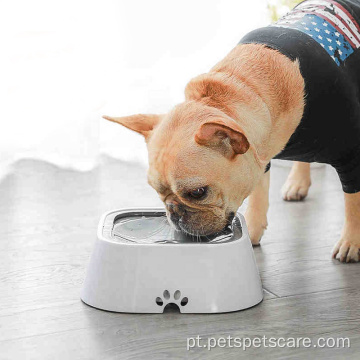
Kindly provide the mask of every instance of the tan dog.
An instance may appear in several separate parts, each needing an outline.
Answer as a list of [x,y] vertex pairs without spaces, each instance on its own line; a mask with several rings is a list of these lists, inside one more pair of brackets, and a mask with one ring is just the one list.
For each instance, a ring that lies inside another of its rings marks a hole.
[[[243,44],[235,47],[228,56],[208,72],[190,81],[185,90],[186,101],[176,106],[170,113],[163,115],[138,115],[116,118],[105,116],[108,120],[116,122],[143,135],[147,144],[149,155],[148,182],[159,194],[166,207],[168,218],[175,227],[191,234],[206,235],[221,231],[232,218],[244,199],[250,195],[247,211],[245,215],[253,244],[258,244],[267,225],[269,173],[264,174],[266,164],[282,150],[300,122],[304,108],[304,82],[299,69],[299,64],[278,52],[259,44]],[[342,237],[334,251],[334,257],[339,252],[341,261],[359,261],[360,231],[360,194],[345,194],[346,207],[346,220]],[[284,187],[284,199],[297,200],[306,196],[310,181],[308,165],[297,163]]]

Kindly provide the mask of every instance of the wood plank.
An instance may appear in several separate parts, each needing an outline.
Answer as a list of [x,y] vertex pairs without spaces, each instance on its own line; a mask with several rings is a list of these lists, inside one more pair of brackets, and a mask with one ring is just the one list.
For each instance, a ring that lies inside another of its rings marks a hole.
[[[109,209],[138,206],[162,206],[157,194],[146,184],[146,169],[135,164],[128,164],[104,157],[99,167],[90,172],[80,172],[59,168],[43,162],[24,160],[16,164],[12,173],[0,182],[0,313],[0,359],[65,359],[150,359],[217,358],[236,359],[245,357],[282,359],[314,357],[335,359],[358,358],[360,344],[359,309],[360,281],[358,264],[341,264],[330,259],[330,250],[340,234],[343,212],[342,194],[336,174],[329,168],[313,170],[313,186],[308,199],[301,203],[286,203],[281,200],[279,190],[289,170],[282,168],[272,167],[271,206],[269,216],[269,227],[260,247],[254,249],[265,290],[265,301],[250,310],[227,314],[205,315],[190,315],[171,313],[156,315],[119,314],[96,310],[82,303],[78,297],[95,237],[96,229],[100,215]],[[238,348],[194,349],[186,352],[186,337],[198,335],[206,337],[234,336],[305,336],[313,338],[321,336],[350,336],[351,349],[248,349],[244,352]]]
[[[358,290],[346,289],[295,296],[265,301],[258,306],[245,311],[225,314],[207,315],[191,315],[172,313],[156,315],[117,314],[93,309],[79,302],[70,303],[36,310],[29,310],[17,315],[15,319],[19,328],[14,328],[10,339],[0,341],[1,354],[11,354],[12,358],[22,358],[26,354],[27,359],[36,359],[41,354],[42,358],[111,359],[115,358],[136,359],[168,359],[199,358],[216,359],[220,358],[235,359],[248,357],[281,359],[292,358],[305,358],[310,355],[319,358],[356,358],[360,350],[360,335],[359,326],[360,316],[358,300],[360,294]],[[209,351],[203,348],[198,348],[186,351],[186,338],[200,336],[205,340],[211,337],[272,337],[308,337],[315,340],[320,337],[350,337],[351,349],[324,349],[314,348],[286,349],[254,348],[244,351],[237,348],[216,348]],[[7,322],[5,317],[0,317],[4,329],[14,323],[14,318]]]

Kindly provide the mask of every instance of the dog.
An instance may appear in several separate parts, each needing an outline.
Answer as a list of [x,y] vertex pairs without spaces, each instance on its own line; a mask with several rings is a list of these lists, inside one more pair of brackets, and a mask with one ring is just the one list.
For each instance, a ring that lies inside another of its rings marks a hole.
[[360,4],[357,0],[306,0],[276,23],[247,34],[233,50],[207,73],[193,79],[186,85],[184,102],[174,107],[169,113],[160,115],[137,115],[121,117],[103,116],[108,120],[118,123],[144,136],[149,154],[148,182],[158,193],[165,206],[169,222],[177,229],[193,235],[210,235],[220,231],[229,224],[245,198],[249,198],[245,217],[253,245],[258,245],[267,225],[270,161],[274,158],[296,161],[283,188],[284,200],[301,200],[306,197],[310,184],[310,162],[321,162],[334,166],[339,175],[345,195],[345,222],[341,237],[331,254],[342,262],[358,262],[360,243]]

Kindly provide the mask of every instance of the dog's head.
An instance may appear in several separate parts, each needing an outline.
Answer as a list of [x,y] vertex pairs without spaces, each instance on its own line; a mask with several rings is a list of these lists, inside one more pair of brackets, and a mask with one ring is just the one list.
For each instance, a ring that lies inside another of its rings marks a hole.
[[194,101],[186,101],[176,107],[166,115],[137,115],[119,118],[105,117],[143,135],[147,144],[149,156],[148,182],[158,193],[166,208],[168,219],[176,228],[193,235],[208,235],[221,231],[233,218],[238,208],[249,194],[263,171],[259,166],[252,151],[248,151],[250,146],[248,139],[237,123],[220,110]]

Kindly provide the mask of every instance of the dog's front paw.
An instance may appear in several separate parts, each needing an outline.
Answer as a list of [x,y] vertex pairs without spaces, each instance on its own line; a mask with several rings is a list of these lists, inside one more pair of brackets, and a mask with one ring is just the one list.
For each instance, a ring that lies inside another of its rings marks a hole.
[[249,233],[250,237],[250,239],[253,245],[256,246],[260,245],[260,242],[265,230],[266,230],[268,224],[266,215],[262,216],[253,211],[249,210],[245,212],[245,218]]
[[298,178],[288,178],[282,188],[281,193],[282,191],[282,196],[285,201],[299,201],[303,200],[307,196],[311,183],[312,182],[308,179]]
[[333,250],[332,257],[342,262],[359,262],[360,258],[359,254],[360,248],[360,236],[355,238],[349,237],[344,236],[343,238],[338,241]]

